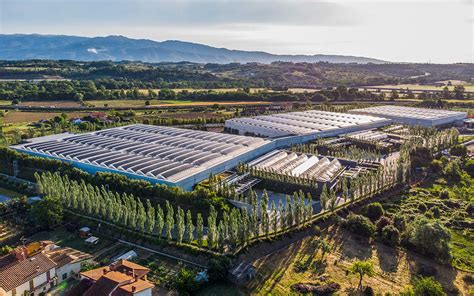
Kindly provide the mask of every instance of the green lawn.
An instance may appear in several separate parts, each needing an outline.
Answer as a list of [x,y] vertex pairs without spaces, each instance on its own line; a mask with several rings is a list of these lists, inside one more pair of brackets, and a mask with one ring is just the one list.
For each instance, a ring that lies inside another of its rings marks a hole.
[[58,245],[64,247],[69,247],[88,253],[93,254],[112,244],[112,241],[100,236],[93,233],[93,235],[99,237],[99,243],[93,246],[85,245],[84,238],[80,238],[78,234],[66,231],[63,227],[55,230],[49,231],[41,232],[29,238],[33,241],[49,240],[54,241]]

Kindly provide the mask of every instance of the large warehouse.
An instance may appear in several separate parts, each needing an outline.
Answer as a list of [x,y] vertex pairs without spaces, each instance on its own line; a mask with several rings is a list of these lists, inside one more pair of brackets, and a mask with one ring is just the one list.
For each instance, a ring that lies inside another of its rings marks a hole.
[[229,131],[243,135],[253,135],[271,138],[300,137],[296,141],[292,141],[288,144],[302,143],[320,137],[328,137],[355,131],[383,126],[392,122],[388,119],[371,116],[311,110],[309,111],[285,113],[259,116],[248,118],[235,118],[226,121],[225,126]]
[[211,172],[216,173],[233,168],[240,162],[245,162],[253,159],[273,149],[275,143],[259,138],[165,127],[153,126],[137,124],[78,135],[68,134],[33,139],[28,143],[11,147],[32,155],[63,160],[71,163],[75,166],[91,173],[102,171],[116,172],[130,177],[143,179],[156,183],[161,183],[180,187],[189,190],[197,183],[207,178]]
[[392,119],[395,122],[403,124],[424,126],[425,127],[431,127],[454,124],[459,121],[461,121],[467,117],[467,112],[461,112],[437,109],[419,108],[388,105],[386,106],[381,106],[350,110],[349,112],[352,114],[364,115],[379,116]]

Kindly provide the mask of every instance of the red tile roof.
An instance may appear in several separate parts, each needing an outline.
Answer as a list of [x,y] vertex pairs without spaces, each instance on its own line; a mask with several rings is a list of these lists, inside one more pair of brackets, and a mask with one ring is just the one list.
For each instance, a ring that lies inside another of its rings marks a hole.
[[23,260],[17,260],[14,254],[10,254],[0,258],[0,286],[4,291],[9,291],[29,281],[55,267],[57,265],[43,253],[39,253]]

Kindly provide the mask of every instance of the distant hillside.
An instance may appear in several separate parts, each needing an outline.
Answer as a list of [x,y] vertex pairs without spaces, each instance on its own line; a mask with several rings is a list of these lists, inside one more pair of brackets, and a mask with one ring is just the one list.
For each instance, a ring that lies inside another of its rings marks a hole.
[[132,39],[121,36],[96,37],[92,38],[86,37],[55,35],[40,35],[36,34],[28,35],[18,34],[8,35],[0,34],[0,60],[14,60],[37,59],[93,61],[103,60],[120,61],[124,60],[150,62],[176,62],[187,61],[197,63],[216,63],[220,64],[256,62],[268,64],[276,61],[291,62],[315,62],[376,64],[385,63],[385,61],[363,57],[335,55],[278,55],[257,51],[245,51],[211,47],[205,45],[180,41],[166,41],[160,42],[143,39]]

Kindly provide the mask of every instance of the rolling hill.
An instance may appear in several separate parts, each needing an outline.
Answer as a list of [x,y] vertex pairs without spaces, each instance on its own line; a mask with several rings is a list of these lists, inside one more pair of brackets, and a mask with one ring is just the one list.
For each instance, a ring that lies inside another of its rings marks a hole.
[[121,61],[126,60],[148,62],[178,62],[185,61],[197,63],[218,63],[218,64],[255,62],[268,64],[275,61],[290,62],[319,62],[342,63],[357,63],[364,64],[371,63],[380,64],[386,61],[364,57],[333,55],[279,55],[258,51],[252,51],[232,50],[224,48],[219,48],[188,42],[172,40],[160,42],[144,39],[133,39],[122,36],[90,37],[68,36],[63,35],[15,34],[8,35],[0,34],[0,60],[50,59],[57,60],[95,61],[102,60]]

